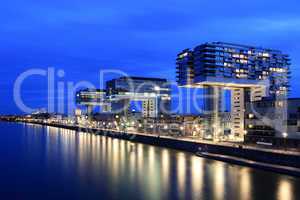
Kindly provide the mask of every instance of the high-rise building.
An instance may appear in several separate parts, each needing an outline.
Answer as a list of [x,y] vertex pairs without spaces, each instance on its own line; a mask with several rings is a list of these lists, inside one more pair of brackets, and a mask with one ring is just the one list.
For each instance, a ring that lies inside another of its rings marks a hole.
[[114,112],[114,107],[120,107],[120,105],[126,106],[132,101],[142,101],[142,115],[145,117],[157,117],[162,114],[170,113],[171,105],[171,90],[170,85],[166,79],[155,78],[135,77],[121,77],[116,79],[111,80],[106,83],[106,87],[107,95],[112,103],[112,107]]
[[87,108],[87,114],[90,115],[93,111],[94,107],[99,106],[101,106],[104,113],[105,112],[109,112],[110,110],[110,104],[105,101],[106,97],[106,91],[101,89],[83,89],[76,92],[76,103],[79,105],[86,106]]
[[106,90],[96,89],[86,89],[78,91],[76,98],[77,104],[86,106],[88,111],[86,113],[91,114],[95,106],[101,106],[103,112],[106,112],[118,114],[122,114],[126,115],[131,112],[130,107],[130,102],[142,102],[141,107],[142,116],[146,118],[156,118],[163,114],[169,114],[171,107],[171,90],[170,85],[166,79],[153,78],[137,77],[122,77],[110,80],[106,82]]
[[177,59],[177,81],[180,86],[191,87],[202,87],[205,91],[205,97],[204,110],[212,115],[211,120],[207,129],[207,134],[213,134],[214,138],[218,137],[222,131],[219,118],[220,109],[222,102],[222,91],[226,89],[231,91],[231,118],[233,126],[232,133],[237,138],[242,139],[245,131],[244,122],[245,102],[261,100],[265,96],[271,97],[275,99],[279,99],[286,98],[289,88],[289,73],[290,59],[288,55],[282,53],[281,51],[257,47],[227,43],[220,42],[204,43],[192,49],[186,49],[179,53]]

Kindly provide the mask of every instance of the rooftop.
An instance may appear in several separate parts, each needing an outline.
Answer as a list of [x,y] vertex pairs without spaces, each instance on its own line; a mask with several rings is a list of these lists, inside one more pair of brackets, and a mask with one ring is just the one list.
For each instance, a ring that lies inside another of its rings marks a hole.
[[116,79],[112,79],[115,80],[121,79],[126,80],[130,79],[133,80],[139,80],[152,81],[156,81],[167,82],[167,79],[159,78],[143,77],[128,76],[124,76]]
[[[280,52],[282,51],[278,50],[267,48],[257,46],[247,45],[232,43],[225,42],[221,42],[217,41],[218,42],[208,42],[201,45],[208,45],[221,46],[225,46],[234,48],[255,49],[271,51],[279,53],[282,53]],[[199,46],[201,46],[200,44]]]

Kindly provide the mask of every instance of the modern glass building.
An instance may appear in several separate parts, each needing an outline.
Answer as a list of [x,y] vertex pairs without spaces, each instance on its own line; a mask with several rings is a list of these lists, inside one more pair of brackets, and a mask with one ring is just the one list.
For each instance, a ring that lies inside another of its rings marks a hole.
[[129,104],[130,101],[138,101],[142,102],[142,113],[143,117],[157,117],[162,114],[170,113],[171,105],[171,90],[170,85],[166,79],[155,78],[137,77],[121,77],[116,79],[111,80],[106,83],[106,89],[108,97],[112,103],[112,108],[116,107],[120,107],[120,105]]
[[138,77],[121,77],[119,78],[110,80],[106,82],[106,90],[96,89],[86,89],[78,91],[76,96],[77,104],[87,106],[88,114],[91,114],[94,106],[100,106],[103,108],[102,111],[112,113],[124,114],[126,115],[129,111],[130,103],[140,101],[141,103],[141,112],[144,118],[156,118],[163,114],[169,114],[171,107],[171,88],[169,82],[165,79],[154,78]]
[[96,106],[101,106],[104,113],[109,111],[109,104],[105,101],[106,99],[106,91],[101,89],[83,89],[76,92],[76,103],[79,105],[88,107],[87,108],[87,114],[89,115],[93,112],[93,108]]
[[212,134],[215,138],[219,136],[222,131],[218,121],[219,121],[218,115],[222,99],[222,92],[226,89],[231,90],[231,108],[233,129],[232,134],[238,138],[242,138],[245,131],[244,126],[244,120],[245,102],[261,100],[262,98],[267,96],[275,99],[282,98],[286,98],[289,90],[289,73],[290,59],[288,55],[276,50],[258,47],[220,42],[213,42],[200,45],[192,49],[186,49],[178,54],[176,63],[177,71],[177,81],[179,86],[190,87],[200,87],[204,88],[206,97],[204,110],[213,116],[210,125],[207,130],[208,134]]
[[177,81],[179,85],[183,86],[206,82],[214,85],[218,83],[221,85],[240,84],[255,84],[259,81],[267,80],[270,83],[269,94],[276,94],[285,93],[289,86],[288,76],[289,74],[290,59],[288,55],[281,52],[281,51],[256,47],[218,42],[213,42],[211,43],[206,43],[198,46],[192,50],[186,49],[178,55],[176,65],[177,63]]

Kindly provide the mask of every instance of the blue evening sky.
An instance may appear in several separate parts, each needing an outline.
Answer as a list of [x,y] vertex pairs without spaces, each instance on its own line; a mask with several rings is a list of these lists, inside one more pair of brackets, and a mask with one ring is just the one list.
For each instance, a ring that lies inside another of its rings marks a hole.
[[[299,96],[300,81],[300,44],[300,0],[259,0],[243,1],[239,0],[231,1],[196,0],[188,1],[179,0],[149,1],[138,0],[132,1],[89,1],[65,0],[35,1],[31,0],[21,1],[10,0],[1,2],[0,23],[0,70],[1,74],[0,85],[0,113],[16,113],[20,112],[13,100],[13,85],[18,75],[26,70],[33,68],[46,69],[53,66],[56,70],[63,69],[66,76],[59,81],[89,81],[95,84],[99,83],[99,69],[117,69],[122,70],[132,75],[157,77],[175,80],[175,61],[177,53],[183,49],[195,46],[208,41],[221,41],[246,44],[278,49],[291,55],[292,61],[292,88],[291,97]],[[47,102],[47,84],[45,78],[36,76],[26,80],[22,92],[24,102],[30,106],[38,108],[46,106]]]

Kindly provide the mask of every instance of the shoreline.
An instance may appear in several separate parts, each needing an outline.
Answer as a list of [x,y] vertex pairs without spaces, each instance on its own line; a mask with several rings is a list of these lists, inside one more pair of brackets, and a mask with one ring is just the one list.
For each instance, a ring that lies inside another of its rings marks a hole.
[[[286,152],[274,152],[248,148],[240,148],[227,145],[208,143],[210,142],[187,140],[171,137],[160,136],[140,133],[127,133],[114,130],[108,130],[66,125],[58,124],[53,124],[38,122],[10,121],[2,121],[4,122],[8,122],[39,125],[60,128],[105,136],[120,139],[152,145],[173,149],[189,152],[201,157],[238,165],[243,166],[250,167],[272,172],[293,176],[300,177],[300,154],[290,154]],[[202,152],[198,150],[202,148]]]

